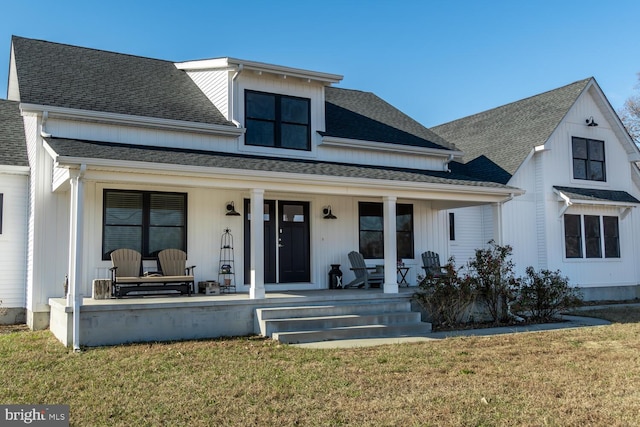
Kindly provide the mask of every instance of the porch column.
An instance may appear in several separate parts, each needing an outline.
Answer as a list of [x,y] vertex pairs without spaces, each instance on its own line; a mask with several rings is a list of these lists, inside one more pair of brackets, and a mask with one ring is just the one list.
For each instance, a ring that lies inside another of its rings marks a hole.
[[82,177],[86,169],[86,165],[82,165],[79,172],[70,179],[71,190],[70,193],[70,201],[69,260],[67,306],[73,306],[73,318],[72,316],[73,330],[72,335],[74,351],[80,351],[80,309],[82,296],[80,290],[81,272],[83,260],[83,231],[84,189]]
[[398,293],[397,272],[397,247],[396,224],[396,202],[397,198],[394,196],[387,196],[383,198],[384,243],[384,293]]
[[251,240],[250,251],[250,299],[265,299],[264,274],[264,189],[252,189],[250,199],[251,212],[250,225]]
[[503,207],[503,203],[499,202],[492,205],[493,229],[493,238],[496,243],[503,246],[502,213]]

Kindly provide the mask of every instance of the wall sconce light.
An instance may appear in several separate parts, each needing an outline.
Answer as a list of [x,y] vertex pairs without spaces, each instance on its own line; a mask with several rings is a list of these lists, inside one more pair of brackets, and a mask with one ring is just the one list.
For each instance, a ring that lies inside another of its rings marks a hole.
[[330,205],[324,207],[322,213],[323,211],[323,218],[326,219],[337,219],[337,217],[336,216],[332,214],[332,209]]
[[587,119],[586,120],[587,126],[594,127],[599,125],[594,121],[594,120],[593,116],[591,116]]
[[233,201],[226,203],[226,216],[240,216],[240,213],[239,213],[235,210],[234,203]]

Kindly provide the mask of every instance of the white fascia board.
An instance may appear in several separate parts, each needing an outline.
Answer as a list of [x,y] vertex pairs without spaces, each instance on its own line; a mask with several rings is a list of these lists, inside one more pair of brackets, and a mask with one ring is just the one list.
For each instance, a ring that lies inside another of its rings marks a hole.
[[329,84],[340,82],[344,77],[341,75],[314,71],[271,64],[253,61],[249,61],[235,58],[226,57],[204,60],[188,61],[174,64],[179,70],[196,70],[219,69],[225,69],[236,70],[241,64],[243,69],[290,77],[296,77],[305,80],[311,80]]
[[229,136],[238,137],[245,133],[245,129],[230,126],[193,122],[123,114],[58,107],[42,105],[21,103],[20,108],[23,114],[31,112],[41,113],[47,111],[49,119],[53,118],[111,124],[178,131],[202,133],[213,135]]
[[[484,200],[488,197],[493,202],[502,202],[525,193],[522,189],[512,188],[501,188],[388,180],[381,180],[365,178],[353,178],[338,176],[298,174],[280,172],[251,170],[249,175],[245,169],[216,168],[207,167],[143,162],[56,156],[56,165],[62,167],[76,168],[83,164],[93,168],[106,170],[131,171],[138,173],[157,173],[165,175],[179,175],[186,179],[190,176],[199,176],[214,179],[226,179],[231,181],[235,187],[244,188],[256,185],[248,182],[259,182],[263,185],[285,183],[284,189],[302,185],[330,187],[334,189],[328,194],[362,194],[357,188],[363,189],[374,190],[378,193],[386,192],[390,195],[397,195],[397,191],[404,191],[413,192],[416,198],[433,199],[433,193],[447,195],[438,198],[444,200],[456,200],[458,195],[474,200]],[[310,192],[317,192],[310,188]]]
[[30,170],[30,166],[24,166],[4,165],[0,165],[0,174],[15,175],[29,175]]
[[454,156],[454,158],[461,158],[464,153],[458,150],[439,149],[406,145],[372,141],[368,141],[328,136],[322,136],[321,145],[333,146],[347,149],[352,148],[362,148],[379,151],[385,151],[397,153],[417,154],[441,156],[445,157]]

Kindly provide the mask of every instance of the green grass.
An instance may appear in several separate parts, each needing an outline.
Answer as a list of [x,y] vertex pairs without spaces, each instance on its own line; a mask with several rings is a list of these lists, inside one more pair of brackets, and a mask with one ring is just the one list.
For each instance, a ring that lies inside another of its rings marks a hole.
[[[640,405],[640,311],[625,312],[624,321],[610,326],[502,336],[454,338],[438,341],[353,349],[304,349],[257,338],[244,338],[168,343],[139,344],[87,349],[78,355],[70,352],[47,331],[6,330],[0,337],[0,403],[70,404],[71,424],[81,426],[117,425],[121,426],[166,425],[210,426],[215,425],[268,426],[320,425],[333,426],[430,426],[529,426],[637,425]],[[615,314],[598,313],[603,317]]]

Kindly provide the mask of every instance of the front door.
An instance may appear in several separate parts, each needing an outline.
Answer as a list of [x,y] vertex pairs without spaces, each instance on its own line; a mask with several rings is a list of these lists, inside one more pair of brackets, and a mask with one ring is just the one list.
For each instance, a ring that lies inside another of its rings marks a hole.
[[309,205],[307,202],[292,202],[280,201],[278,205],[279,217],[279,234],[278,238],[279,260],[279,283],[305,282],[310,282],[309,217],[308,219]]
[[[264,283],[283,283],[310,282],[310,251],[309,202],[293,202],[281,201],[276,204],[275,200],[264,200]],[[245,216],[244,220],[245,240],[244,245],[245,283],[249,285],[250,277],[250,245],[251,241],[250,226],[250,201],[245,198],[244,207]]]

